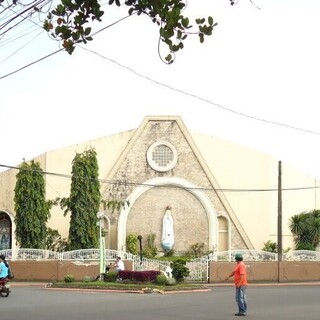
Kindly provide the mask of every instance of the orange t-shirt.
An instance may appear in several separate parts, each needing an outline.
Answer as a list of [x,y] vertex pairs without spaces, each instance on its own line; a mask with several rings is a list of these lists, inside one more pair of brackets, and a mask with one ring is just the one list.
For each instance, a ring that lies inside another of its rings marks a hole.
[[[234,271],[234,282],[236,286],[245,286],[247,285],[247,281],[246,266],[243,261],[240,261],[237,265]],[[241,274],[242,276],[242,281],[241,278]]]

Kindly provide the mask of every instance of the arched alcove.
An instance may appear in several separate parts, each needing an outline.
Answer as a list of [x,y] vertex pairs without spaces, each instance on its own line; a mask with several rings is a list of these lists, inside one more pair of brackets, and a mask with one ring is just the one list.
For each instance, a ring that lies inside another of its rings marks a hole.
[[0,211],[0,250],[3,250],[12,249],[13,236],[12,223],[11,217],[6,212],[2,211]]
[[229,218],[223,215],[219,215],[217,218],[218,224],[218,241],[217,250],[218,252],[223,251],[229,251],[231,248],[231,239],[230,222]]
[[174,177],[161,177],[147,180],[143,186],[137,187],[127,199],[131,205],[123,208],[120,213],[118,223],[118,231],[117,244],[118,250],[122,251],[126,249],[126,228],[128,216],[130,209],[138,198],[144,193],[150,189],[159,186],[173,186],[183,188],[187,190],[195,196],[199,201],[202,205],[206,213],[208,221],[208,235],[209,233],[208,245],[210,249],[214,249],[217,245],[217,217],[214,209],[209,199],[206,194],[190,182],[182,178]]

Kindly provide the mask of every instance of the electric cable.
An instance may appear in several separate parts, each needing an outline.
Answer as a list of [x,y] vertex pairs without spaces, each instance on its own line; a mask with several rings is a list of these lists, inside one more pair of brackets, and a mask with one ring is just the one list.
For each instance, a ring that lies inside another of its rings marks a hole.
[[0,76],[0,80],[1,80],[20,71],[28,67],[41,61],[46,59],[47,58],[52,56],[59,52],[60,52],[65,49],[59,49],[55,51],[32,62],[22,67],[3,76]]
[[226,107],[221,104],[213,102],[208,99],[192,93],[174,87],[151,78],[138,72],[133,69],[122,64],[113,59],[107,57],[93,50],[77,45],[78,47],[82,49],[98,56],[106,60],[115,64],[120,67],[129,71],[139,77],[147,80],[158,85],[182,94],[196,99],[202,101],[231,113],[254,120],[262,122],[295,130],[316,135],[320,135],[320,132],[310,130],[290,125],[282,122],[278,122],[254,116],[241,112],[235,110],[228,107]]
[[[139,187],[173,189],[179,189],[199,191],[208,191],[223,192],[225,193],[230,192],[234,193],[235,192],[278,192],[278,188],[267,188],[257,189],[259,188],[251,189],[229,188],[216,188],[194,187],[185,187],[170,185],[171,184],[163,185],[158,185],[146,183],[132,182],[126,180],[122,181],[119,180],[115,181],[103,179],[97,179],[89,177],[83,176],[76,176],[68,174],[54,173],[56,172],[41,171],[33,169],[26,169],[14,166],[0,164],[0,166],[9,169],[14,169],[20,171],[32,172],[39,173],[46,175],[69,179],[82,179],[87,180],[98,181],[103,184],[117,185],[126,187],[128,186]],[[282,188],[281,191],[290,191],[309,190],[316,189],[320,188],[320,184],[319,186],[304,187],[300,187]]]

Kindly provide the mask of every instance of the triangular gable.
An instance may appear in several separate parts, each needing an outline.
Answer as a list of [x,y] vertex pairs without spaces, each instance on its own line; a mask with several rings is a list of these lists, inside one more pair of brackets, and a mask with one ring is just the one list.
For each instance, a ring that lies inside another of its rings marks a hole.
[[210,170],[205,160],[202,156],[190,134],[188,130],[182,120],[179,116],[146,116],[143,121],[139,127],[135,132],[126,147],[123,151],[118,160],[108,174],[107,180],[113,180],[123,163],[138,141],[150,122],[159,122],[163,121],[170,122],[175,122],[178,126],[184,138],[187,142],[200,165],[203,172],[207,178],[214,190],[222,205],[228,213],[230,218],[237,229],[247,247],[250,249],[254,247],[253,246],[249,238],[244,230],[235,213],[229,203],[227,199],[222,191],[216,191],[221,189],[213,174]]

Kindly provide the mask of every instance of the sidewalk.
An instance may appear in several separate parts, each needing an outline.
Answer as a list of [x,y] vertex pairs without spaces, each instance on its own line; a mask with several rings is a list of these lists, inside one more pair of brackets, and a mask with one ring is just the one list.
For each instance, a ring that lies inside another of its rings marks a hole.
[[47,286],[49,282],[36,282],[20,281],[11,281],[9,282],[11,286],[11,287],[15,287],[30,286],[36,286],[45,287]]
[[[250,283],[249,281],[248,286],[254,287],[252,286],[320,286],[320,281],[310,281],[306,282],[264,282],[256,283],[258,282]],[[234,286],[234,284],[229,282],[222,282],[220,283],[212,283],[206,284],[207,286],[212,287],[219,287]]]

